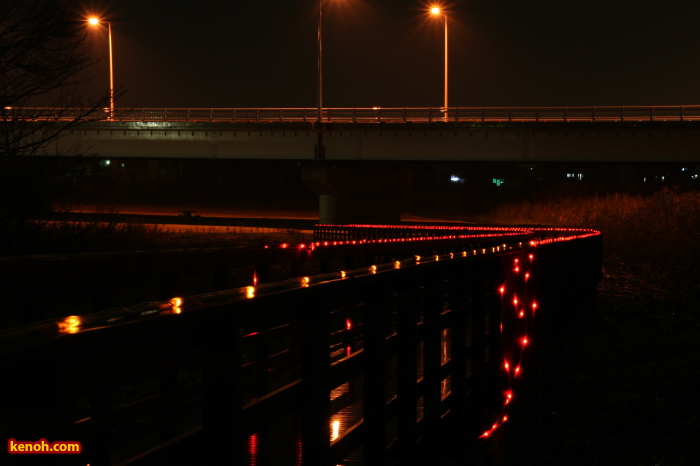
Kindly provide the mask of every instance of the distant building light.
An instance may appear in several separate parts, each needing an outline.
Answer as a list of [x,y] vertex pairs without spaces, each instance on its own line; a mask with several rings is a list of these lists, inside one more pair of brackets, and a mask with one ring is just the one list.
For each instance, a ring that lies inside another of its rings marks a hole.
[[687,167],[684,167],[680,170],[684,172],[685,172],[689,170]]
[[464,179],[456,175],[451,175],[450,180],[451,182],[460,183],[464,183]]
[[567,173],[566,176],[567,178],[571,178],[579,180],[582,180],[583,176],[583,174],[579,173]]
[[691,179],[698,179],[699,175],[697,174],[693,175],[692,174]]
[[104,167],[109,167],[111,163],[111,160],[101,160],[99,163],[101,167],[106,168]]
[[491,182],[497,186],[500,186],[506,181],[502,178],[493,178]]

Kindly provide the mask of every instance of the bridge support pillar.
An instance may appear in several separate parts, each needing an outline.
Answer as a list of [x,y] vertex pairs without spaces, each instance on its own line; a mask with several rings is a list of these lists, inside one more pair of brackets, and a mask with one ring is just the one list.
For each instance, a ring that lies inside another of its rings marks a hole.
[[302,168],[302,180],[319,195],[319,224],[396,224],[401,222],[401,201],[403,195],[411,184],[412,178],[410,170],[404,166],[392,164],[379,164],[366,162],[360,163],[315,163]]

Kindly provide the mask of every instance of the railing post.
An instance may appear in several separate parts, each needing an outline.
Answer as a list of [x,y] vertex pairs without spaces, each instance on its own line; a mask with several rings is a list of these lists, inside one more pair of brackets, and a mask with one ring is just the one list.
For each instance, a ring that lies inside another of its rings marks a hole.
[[385,425],[386,405],[386,369],[387,363],[386,346],[388,307],[384,280],[369,286],[363,315],[364,335],[365,368],[363,388],[364,392],[363,399],[364,449],[364,464],[382,466],[386,463],[385,459],[386,439]]
[[301,428],[302,450],[302,461],[304,465],[317,466],[328,466],[330,443],[330,400],[329,396],[330,352],[330,346],[329,311],[323,307],[323,296],[316,296],[315,299],[308,299],[300,306],[296,304],[301,311],[302,342],[301,347],[301,374],[302,394],[301,407],[302,411]]
[[397,402],[398,406],[397,419],[397,456],[398,464],[410,464],[416,461],[418,435],[416,421],[417,423],[417,344],[419,340],[418,323],[418,301],[417,291],[419,287],[415,273],[405,276],[398,286],[399,305],[397,315],[397,334],[398,338],[397,355]]
[[450,290],[449,294],[451,343],[451,389],[453,402],[452,407],[452,423],[448,430],[453,433],[456,443],[460,437],[471,434],[464,421],[470,417],[467,410],[468,382],[467,363],[468,359],[467,354],[469,343],[467,339],[467,332],[469,328],[467,315],[469,296],[468,291],[471,277],[465,263],[458,263],[451,266],[449,284]]
[[216,325],[202,323],[202,327],[207,327],[206,335],[202,335],[204,360],[202,382],[202,428],[206,447],[204,454],[209,461],[228,462],[232,464],[243,464],[241,379],[241,336],[237,329],[235,316],[244,314],[236,314],[226,322],[217,321]]
[[441,293],[443,281],[442,274],[433,269],[432,273],[426,270],[423,275],[423,314],[424,318],[423,343],[423,357],[424,375],[423,379],[424,391],[424,411],[423,422],[425,426],[424,445],[422,451],[427,455],[424,459],[428,460],[430,455],[439,450],[440,437],[441,405],[441,317],[443,306]]

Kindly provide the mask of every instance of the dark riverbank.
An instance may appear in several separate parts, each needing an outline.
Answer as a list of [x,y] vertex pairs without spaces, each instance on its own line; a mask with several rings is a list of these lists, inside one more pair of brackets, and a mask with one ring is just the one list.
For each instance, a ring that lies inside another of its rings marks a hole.
[[593,316],[584,334],[583,345],[565,397],[560,404],[549,440],[544,447],[540,461],[540,466],[681,466],[695,464],[700,453],[700,400],[696,394],[700,378],[700,276],[657,269],[627,269],[620,267],[607,267],[599,287],[597,316]]

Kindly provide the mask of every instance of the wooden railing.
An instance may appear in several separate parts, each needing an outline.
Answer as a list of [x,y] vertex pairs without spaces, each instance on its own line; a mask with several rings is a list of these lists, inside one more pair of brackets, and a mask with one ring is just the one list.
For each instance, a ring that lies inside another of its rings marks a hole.
[[[121,309],[45,321],[5,330],[0,338],[0,355],[5,383],[0,386],[0,435],[18,440],[73,440],[82,442],[81,464],[120,464],[141,459],[167,464],[175,457],[206,464],[223,459],[232,464],[259,464],[264,455],[281,454],[284,464],[339,464],[360,454],[366,464],[411,464],[440,455],[469,464],[478,464],[505,439],[523,448],[519,427],[522,423],[543,420],[557,391],[557,372],[590,306],[600,272],[600,236],[596,231],[537,230],[504,237],[457,235],[443,239],[351,240],[325,246],[321,240],[298,249],[319,260],[319,273]],[[329,254],[334,248],[357,251],[356,267],[346,269],[348,254]]]

